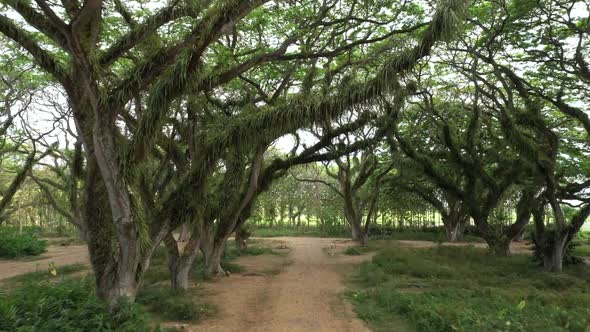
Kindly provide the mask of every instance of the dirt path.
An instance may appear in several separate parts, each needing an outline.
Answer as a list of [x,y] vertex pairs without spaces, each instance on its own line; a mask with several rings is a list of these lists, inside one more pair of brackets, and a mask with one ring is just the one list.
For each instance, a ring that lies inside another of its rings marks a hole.
[[50,263],[54,263],[58,268],[61,266],[80,263],[89,265],[89,259],[87,247],[84,245],[75,245],[71,246],[49,246],[47,252],[41,255],[40,259],[31,260],[29,259],[7,260],[0,260],[0,280],[11,278],[23,274],[48,269]]
[[[210,297],[221,311],[217,319],[207,320],[198,325],[187,327],[191,331],[369,331],[362,321],[355,317],[352,307],[343,298],[344,286],[340,270],[369,257],[334,255],[347,245],[343,241],[334,239],[314,238],[288,238],[274,238],[283,242],[291,249],[288,259],[289,263],[275,276],[243,276],[233,275],[204,286],[212,293]],[[252,266],[265,269],[264,262],[258,262]]]

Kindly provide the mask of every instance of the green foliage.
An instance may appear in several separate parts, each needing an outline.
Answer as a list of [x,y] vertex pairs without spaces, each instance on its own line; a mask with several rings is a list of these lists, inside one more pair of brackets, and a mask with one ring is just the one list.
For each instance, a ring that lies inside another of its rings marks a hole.
[[586,295],[590,289],[590,285],[587,281],[590,275],[588,266],[573,268],[562,274],[546,273],[531,263],[525,255],[502,258],[487,255],[484,250],[471,247],[441,247],[426,249],[388,248],[376,255],[373,260],[360,266],[354,278],[362,286],[361,290],[348,293],[360,317],[370,323],[375,330],[386,330],[391,321],[400,316],[406,318],[417,331],[585,331],[590,327],[590,300]]
[[98,301],[92,290],[92,285],[87,281],[74,281],[29,283],[10,291],[1,291],[0,296],[0,331],[128,331],[152,331],[148,317],[140,306],[123,300],[110,312],[105,304]]
[[0,257],[5,258],[13,258],[27,256],[35,256],[39,255],[45,251],[47,246],[46,242],[37,238],[35,234],[31,232],[24,232],[20,234],[17,229],[5,227],[1,227],[0,230]]
[[214,314],[216,310],[214,306],[210,304],[196,302],[192,293],[176,293],[171,288],[156,286],[142,288],[137,297],[137,302],[145,306],[150,312],[164,320],[177,321],[190,321],[194,322]]

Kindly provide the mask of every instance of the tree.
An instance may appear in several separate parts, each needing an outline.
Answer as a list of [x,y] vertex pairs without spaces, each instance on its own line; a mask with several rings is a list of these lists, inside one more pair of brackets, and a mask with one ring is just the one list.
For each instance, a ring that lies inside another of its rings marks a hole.
[[[63,87],[67,94],[84,150],[86,167],[82,217],[88,227],[90,253],[99,297],[113,305],[123,296],[133,299],[154,249],[173,227],[170,223],[171,211],[166,207],[155,211],[143,210],[154,200],[138,198],[153,169],[166,169],[155,165],[154,157],[167,150],[159,145],[173,105],[183,94],[204,95],[264,62],[280,60],[288,61],[338,55],[370,43],[396,40],[401,35],[408,35],[412,41],[416,31],[420,32],[415,48],[390,56],[370,82],[357,80],[353,85],[343,83],[338,94],[318,102],[293,104],[289,102],[289,111],[282,111],[283,105],[272,106],[259,113],[235,116],[224,129],[216,128],[195,134],[189,145],[198,142],[199,155],[193,155],[189,174],[173,176],[177,188],[166,192],[161,202],[169,202],[186,194],[190,183],[192,193],[199,192],[217,160],[222,159],[227,147],[247,146],[250,151],[265,142],[314,122],[333,118],[353,105],[365,102],[397,87],[389,82],[394,75],[410,68],[416,60],[429,53],[435,42],[449,35],[464,4],[456,1],[441,6],[428,25],[420,24],[370,38],[371,34],[331,48],[324,38],[315,48],[307,43],[302,52],[286,54],[288,47],[298,40],[305,40],[308,29],[319,35],[323,21],[335,6],[305,8],[295,16],[302,21],[293,28],[284,21],[282,28],[268,27],[275,31],[286,31],[286,37],[278,44],[259,39],[261,46],[253,52],[243,47],[261,26],[251,23],[273,11],[281,12],[281,5],[263,6],[263,1],[216,1],[208,5],[174,0],[140,22],[139,14],[128,11],[118,0],[112,3],[99,0],[71,1],[52,3],[41,0],[34,3],[7,0],[2,2],[18,13],[28,26],[40,34],[33,34],[6,15],[0,15],[0,31],[27,51],[30,58]],[[121,35],[107,36],[114,31],[107,25],[111,18],[126,28]],[[359,33],[371,28],[356,21],[351,29]],[[174,27],[174,33],[166,37],[158,30],[165,25]],[[235,58],[240,51],[245,51],[236,64],[223,56],[228,53]],[[214,44],[223,36],[230,36],[225,43]],[[136,107],[132,113],[128,107],[132,101]],[[185,20],[190,24],[176,24]]]

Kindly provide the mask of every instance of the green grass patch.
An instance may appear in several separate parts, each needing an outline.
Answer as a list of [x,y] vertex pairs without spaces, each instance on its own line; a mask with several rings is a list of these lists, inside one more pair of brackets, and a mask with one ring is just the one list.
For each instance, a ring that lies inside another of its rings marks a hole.
[[216,312],[215,306],[205,303],[200,303],[195,301],[193,292],[197,290],[192,290],[187,293],[178,293],[167,287],[152,286],[140,289],[136,299],[138,303],[144,305],[150,313],[165,321],[186,321],[195,322],[212,315]]
[[376,330],[386,330],[393,317],[404,316],[417,331],[587,331],[590,327],[590,269],[586,266],[571,267],[564,273],[554,274],[544,272],[531,262],[530,258],[522,255],[501,258],[488,255],[485,250],[472,247],[452,247],[442,246],[426,249],[410,249],[391,246],[387,249],[382,250],[369,262],[360,265],[353,278],[359,289],[348,293],[360,318],[364,319]]

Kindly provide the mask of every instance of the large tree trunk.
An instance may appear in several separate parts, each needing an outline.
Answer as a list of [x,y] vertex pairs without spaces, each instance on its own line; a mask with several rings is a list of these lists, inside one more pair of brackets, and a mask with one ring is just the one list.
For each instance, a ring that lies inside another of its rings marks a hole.
[[206,276],[220,276],[225,275],[225,271],[223,269],[221,265],[221,261],[224,253],[225,247],[225,241],[214,241],[212,246],[208,254],[205,258],[205,272]]
[[239,225],[241,226],[236,227],[236,231],[234,232],[236,248],[240,251],[246,250],[247,246],[247,239],[249,238],[250,234],[247,229],[243,226]]
[[352,236],[352,240],[358,242],[361,246],[366,246],[368,242],[368,227],[363,229],[362,224],[362,219],[356,218],[351,218],[349,221],[351,228]]
[[111,213],[111,208],[104,184],[94,158],[90,155],[87,159],[87,173],[85,189],[84,221],[88,228],[88,248],[95,278],[97,297],[113,306],[117,304],[119,298],[124,297],[134,300],[139,282],[136,273],[137,261],[124,260],[127,266],[118,257],[124,255],[128,255],[129,245],[125,244],[119,248],[118,252],[112,250],[118,247],[116,243],[117,236]]
[[543,251],[543,263],[545,271],[554,272],[562,272],[563,268],[563,264],[564,256],[566,248],[569,243],[569,237],[567,232],[554,236],[550,247]]
[[461,227],[460,223],[454,223],[448,222],[450,223],[443,223],[446,231],[447,239],[448,242],[458,242],[462,234],[461,233]]
[[222,259],[225,247],[225,242],[217,238],[214,232],[212,222],[204,224],[201,237],[200,248],[204,258],[204,272],[206,277],[221,275],[225,273],[221,265],[221,259]]
[[549,272],[561,272],[563,268],[563,260],[566,248],[571,238],[568,231],[558,232],[554,230],[549,230],[545,227],[544,218],[545,207],[544,203],[540,203],[533,211],[533,217],[535,225],[535,233],[533,234],[533,238],[536,248],[542,259],[544,269]]
[[170,233],[166,238],[165,242],[168,254],[168,268],[170,273],[171,287],[174,290],[178,292],[184,292],[188,290],[190,281],[190,272],[197,256],[200,245],[201,233],[197,224],[193,229],[187,242],[183,248],[178,248],[178,243]]
[[463,239],[464,232],[467,221],[467,217],[453,213],[442,216],[442,221],[445,228],[448,242],[455,242],[459,241]]

